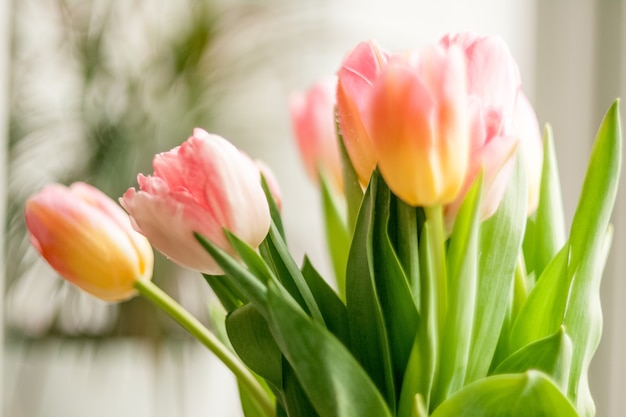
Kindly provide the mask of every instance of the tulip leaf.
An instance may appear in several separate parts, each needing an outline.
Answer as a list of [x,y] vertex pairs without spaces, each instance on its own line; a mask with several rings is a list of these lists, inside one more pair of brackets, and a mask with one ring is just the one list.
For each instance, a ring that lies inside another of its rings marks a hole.
[[302,268],[302,273],[308,285],[312,292],[324,318],[326,326],[333,334],[347,346],[349,345],[348,323],[346,306],[339,298],[332,288],[327,283],[314,267],[307,257],[305,257]]
[[[548,337],[558,331],[562,324],[567,304],[567,297],[569,290],[569,281],[567,275],[567,263],[569,256],[569,246],[565,246],[552,260],[546,267],[526,301],[522,306],[512,326],[509,341],[509,353],[512,353],[535,341]],[[546,306],[551,306],[547,310]]]
[[365,194],[358,217],[348,260],[346,279],[347,309],[352,352],[391,406],[396,404],[392,360],[383,310],[379,299],[375,280],[374,251],[373,244],[377,211],[377,194],[381,180],[380,176],[375,170]]
[[396,237],[394,247],[405,274],[418,312],[420,311],[421,305],[420,261],[418,238],[418,231],[423,228],[425,217],[423,209],[410,206],[397,197],[395,200],[397,221],[395,233]]
[[283,388],[282,388],[285,406],[288,416],[297,416],[318,417],[319,415],[315,410],[305,391],[304,391],[291,366],[283,357]]
[[542,177],[541,177],[539,201],[536,213],[528,221],[528,229],[524,241],[524,253],[527,270],[534,273],[538,278],[547,265],[563,246],[566,240],[565,225],[561,192],[552,128],[547,124],[544,133]]
[[527,191],[526,176],[521,158],[516,158],[514,170],[508,186],[498,209],[493,216],[480,225],[479,259],[476,300],[481,300],[476,305],[470,352],[465,379],[465,384],[486,376],[496,349],[497,343],[509,305],[509,299],[513,285],[516,264],[524,233],[527,207]]
[[279,280],[287,290],[305,310],[308,313],[317,321],[324,324],[324,320],[315,299],[300,270],[290,253],[276,226],[272,223],[270,227],[270,231],[268,236],[261,246],[262,252],[266,253],[266,261],[272,266]]
[[270,282],[268,298],[270,327],[277,343],[289,363],[317,413],[322,416],[351,417],[392,417],[382,396],[363,369],[342,343],[319,323],[314,321],[302,311],[294,300],[280,292],[274,283]]
[[335,278],[340,296],[345,300],[345,280],[347,260],[350,246],[350,234],[337,205],[336,199],[325,175],[321,175],[321,190],[328,248],[333,267]]
[[[399,218],[393,215],[396,211],[391,209],[396,207],[400,202],[398,198],[392,194],[382,178],[376,172],[377,182],[374,225],[372,245],[374,258],[374,281],[379,302],[383,317],[387,335],[395,386],[399,389],[405,372],[419,323],[419,317],[407,277],[390,240],[390,233],[397,234],[397,229],[406,227],[406,224],[398,224]],[[415,241],[417,241],[417,230],[414,228]]]
[[232,287],[237,288],[258,308],[261,313],[265,315],[266,311],[267,286],[252,273],[226,252],[198,233],[193,233],[198,241],[213,258],[225,273],[224,278],[227,279]]
[[261,174],[261,183],[268,202],[271,218],[277,229],[277,230],[284,240],[285,238],[285,234],[281,215],[280,210],[274,196],[271,191],[268,183],[265,177]]
[[[435,288],[437,278],[434,272],[434,262],[430,240],[432,226],[430,221],[426,221],[423,225],[419,246],[421,289],[419,289],[421,310],[419,323],[413,344],[401,390],[397,416],[403,417],[428,416],[422,409],[428,410],[432,385],[437,365],[437,316]],[[420,404],[416,411],[416,398],[419,398]]]
[[596,136],[582,190],[578,206],[573,219],[570,237],[571,247],[571,259],[568,269],[568,275],[573,276],[568,308],[565,316],[564,323],[573,340],[573,356],[569,388],[569,396],[577,405],[579,413],[583,416],[592,416],[595,412],[587,380],[587,369],[600,340],[602,323],[602,314],[600,304],[600,282],[612,236],[609,227],[610,218],[616,198],[621,165],[621,129],[619,115],[619,101],[616,100],[606,114]]
[[227,230],[224,231],[230,243],[237,252],[250,271],[265,284],[273,277],[269,267],[261,256],[253,249],[249,245]]
[[230,312],[247,302],[247,298],[239,291],[237,287],[231,284],[230,280],[221,275],[213,275],[203,274],[203,276],[211,288],[214,293],[218,298],[221,304],[227,312]]
[[231,344],[239,356],[250,369],[278,388],[282,387],[282,378],[281,353],[269,329],[267,322],[255,306],[247,304],[230,313],[226,319],[226,330]]
[[472,186],[468,192],[456,218],[448,250],[447,266],[448,276],[448,309],[446,313],[440,345],[439,374],[438,383],[433,397],[434,405],[438,404],[464,385],[471,343],[476,304],[478,259],[479,212],[482,183],[482,174]]
[[492,374],[522,373],[532,369],[541,371],[552,378],[555,383],[559,386],[562,392],[567,392],[567,387],[572,355],[572,342],[562,326],[557,333],[529,344],[512,354],[498,365]]
[[466,386],[444,402],[433,412],[432,417],[546,417],[579,417],[575,409],[566,397],[561,393],[556,385],[546,375],[539,371],[532,370],[524,373],[495,375],[478,380]]

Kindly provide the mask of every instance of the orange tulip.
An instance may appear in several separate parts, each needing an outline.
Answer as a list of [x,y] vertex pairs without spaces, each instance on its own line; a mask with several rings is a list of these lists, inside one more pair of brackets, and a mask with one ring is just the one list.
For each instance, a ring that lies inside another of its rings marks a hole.
[[153,268],[153,252],[147,240],[132,229],[129,218],[117,204],[97,189],[84,183],[75,183],[68,188],[57,184],[49,185],[29,199],[26,204],[25,217],[32,244],[50,265],[64,278],[89,293],[106,301],[120,301],[135,296],[134,283],[138,280],[151,280]]
[[455,199],[465,178],[469,147],[469,137],[466,94],[463,58],[459,50],[432,47],[420,53],[393,57],[383,69],[369,99],[369,112],[366,117],[366,124],[377,155],[379,170],[392,191],[407,203],[416,206],[429,206],[449,203]]

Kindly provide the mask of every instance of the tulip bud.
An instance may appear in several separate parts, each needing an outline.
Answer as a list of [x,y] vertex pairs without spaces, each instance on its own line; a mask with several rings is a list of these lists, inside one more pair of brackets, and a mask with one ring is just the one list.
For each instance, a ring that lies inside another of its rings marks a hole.
[[155,156],[153,162],[154,172],[152,176],[138,175],[139,191],[131,188],[124,193],[120,203],[130,214],[133,227],[148,238],[154,247],[181,266],[209,274],[222,274],[221,269],[194,237],[194,232],[199,233],[233,256],[237,255],[224,234],[225,228],[251,246],[257,247],[266,236],[271,222],[268,203],[261,185],[259,169],[250,158],[220,136],[210,134],[201,129],[194,129],[193,134],[181,146]]
[[135,295],[134,283],[139,280],[151,280],[153,268],[153,252],[147,240],[132,229],[128,216],[115,202],[98,190],[84,183],[75,183],[69,187],[56,184],[49,185],[27,200],[25,211],[25,217],[32,244],[48,263],[64,278],[90,294],[106,301],[120,301]]
[[382,176],[395,194],[409,204],[416,206],[429,206],[449,203],[456,197],[464,180],[467,166],[469,146],[467,111],[467,99],[463,56],[458,49],[451,48],[447,51],[440,47],[431,47],[420,54],[392,56],[374,84],[368,100],[364,123],[372,141]]
[[301,156],[309,176],[315,183],[319,182],[320,171],[329,176],[339,191],[343,189],[342,169],[336,129],[335,114],[335,100],[337,81],[336,75],[321,80],[304,93],[294,93],[290,98],[289,106],[293,129]]

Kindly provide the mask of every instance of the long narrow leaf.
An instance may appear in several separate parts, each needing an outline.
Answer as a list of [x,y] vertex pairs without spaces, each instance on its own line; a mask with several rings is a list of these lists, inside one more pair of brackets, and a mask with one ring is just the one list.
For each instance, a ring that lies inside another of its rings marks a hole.
[[379,174],[374,173],[365,194],[358,217],[348,260],[346,280],[347,300],[347,309],[350,333],[350,348],[354,355],[386,399],[388,403],[395,405],[395,395],[394,379],[391,355],[388,344],[388,336],[383,315],[383,311],[379,301],[375,281],[373,238],[377,189],[380,179]]
[[493,374],[516,373],[522,373],[533,369],[541,371],[552,378],[562,391],[566,394],[572,357],[572,341],[562,326],[557,333],[534,342],[517,351],[500,363],[500,365],[494,370]]
[[496,213],[480,226],[479,272],[477,282],[477,299],[470,351],[465,380],[465,384],[486,376],[496,349],[498,337],[503,325],[513,284],[517,258],[521,247],[525,226],[527,199],[526,177],[522,161],[517,158],[514,171],[502,201]]
[[450,395],[460,389],[464,384],[470,350],[476,303],[476,296],[478,256],[479,209],[483,178],[479,178],[470,189],[467,194],[456,219],[448,251],[447,263],[449,288],[448,297],[448,309],[440,345],[440,365],[438,377],[437,388],[433,396],[434,405],[438,404]]
[[569,397],[576,402],[579,413],[583,416],[593,416],[595,410],[587,382],[587,370],[592,357],[599,343],[601,334],[602,314],[600,304],[600,282],[605,260],[605,256],[611,239],[606,239],[610,218],[616,197],[621,165],[622,146],[619,113],[619,101],[615,101],[606,114],[597,134],[579,202],[573,221],[570,239],[571,245],[571,260],[567,274],[573,277],[570,297],[564,322],[571,335],[574,347],[569,389]]
[[383,398],[363,369],[341,342],[320,324],[312,321],[297,305],[294,301],[286,298],[270,282],[269,295],[270,327],[280,348],[291,365],[301,385],[318,414],[322,416],[351,417],[392,417]]
[[282,388],[282,376],[281,353],[270,331],[266,320],[261,314],[256,307],[250,304],[246,304],[228,315],[226,321],[226,330],[231,344],[239,356],[250,369],[278,388]]
[[548,124],[544,132],[544,155],[540,188],[539,203],[532,220],[529,220],[530,230],[525,238],[524,245],[524,253],[526,260],[526,264],[528,272],[534,272],[538,278],[547,265],[563,246],[566,240],[565,225],[560,183],[552,130]]
[[337,288],[341,298],[345,300],[345,283],[346,267],[350,244],[350,233],[340,212],[332,191],[325,176],[321,176],[321,190],[326,233],[328,248],[333,267]]

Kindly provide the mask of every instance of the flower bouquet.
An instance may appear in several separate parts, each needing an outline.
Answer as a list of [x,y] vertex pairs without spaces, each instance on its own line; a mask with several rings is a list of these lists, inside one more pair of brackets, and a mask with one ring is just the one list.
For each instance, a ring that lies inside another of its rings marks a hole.
[[[281,219],[281,198],[277,182],[268,167],[254,161],[223,138],[198,129],[179,147],[154,157],[154,175],[138,175],[139,189],[130,188],[119,201],[127,213],[101,192],[87,184],[49,185],[28,200],[25,211],[32,244],[61,276],[94,296],[116,303],[140,293],[174,318],[230,368],[238,381],[242,408],[246,417],[295,416],[347,417],[593,416],[596,412],[587,381],[587,368],[601,337],[600,281],[611,242],[610,216],[616,196],[621,159],[621,135],[617,100],[609,109],[598,131],[570,234],[566,236],[552,134],[548,126],[541,138],[534,110],[522,92],[518,68],[501,38],[451,34],[423,49],[391,54],[373,42],[362,42],[346,55],[335,77],[327,78],[305,93],[293,95],[290,105],[294,129],[308,173],[319,185],[335,280],[322,277],[308,258],[298,263],[289,252]],[[215,331],[210,331],[151,282],[153,247],[183,266],[201,272],[226,314],[215,313]]]

